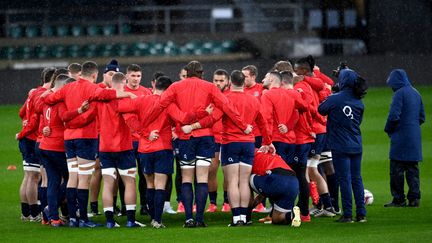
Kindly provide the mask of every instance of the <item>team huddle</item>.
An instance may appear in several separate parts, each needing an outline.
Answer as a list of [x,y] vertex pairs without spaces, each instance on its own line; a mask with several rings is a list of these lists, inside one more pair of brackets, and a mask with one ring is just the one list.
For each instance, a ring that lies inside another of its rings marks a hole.
[[[82,64],[73,63],[66,68],[45,68],[42,73],[40,86],[31,90],[20,112],[23,128],[16,136],[23,158],[24,176],[20,189],[21,219],[58,227],[66,224],[70,227],[95,227],[100,225],[88,219],[98,213],[98,199],[102,181],[102,202],[107,228],[121,227],[115,220],[116,215],[127,215],[126,227],[145,227],[136,219],[137,197],[139,192],[140,215],[149,215],[152,228],[165,228],[162,218],[163,212],[174,213],[169,203],[174,183],[177,194],[178,211],[185,214],[184,228],[205,227],[204,213],[218,211],[217,198],[217,173],[220,163],[224,177],[224,201],[221,211],[233,213],[229,227],[250,225],[253,211],[263,212],[267,198],[271,206],[270,214],[259,221],[274,224],[286,224],[297,227],[314,217],[331,217],[341,215],[337,222],[352,222],[352,193],[354,192],[357,222],[367,222],[360,167],[362,153],[360,127],[364,108],[357,87],[362,79],[351,69],[340,70],[337,90],[333,88],[334,82],[317,67],[313,58],[309,56],[293,62],[278,61],[259,84],[256,80],[259,71],[252,64],[230,73],[220,68],[213,73],[213,83],[203,80],[203,66],[198,61],[190,61],[179,73],[180,80],[175,82],[161,72],[155,72],[150,89],[140,85],[142,71],[140,65],[132,64],[126,68],[126,74],[120,73],[117,61],[113,59],[105,68],[102,82],[96,84],[99,66],[90,60]],[[342,210],[339,206],[339,186],[342,197]],[[117,207],[117,192],[120,196],[121,206]],[[175,167],[177,173],[173,184],[172,176]],[[211,203],[206,211],[207,196]],[[138,191],[136,179],[138,173]]]

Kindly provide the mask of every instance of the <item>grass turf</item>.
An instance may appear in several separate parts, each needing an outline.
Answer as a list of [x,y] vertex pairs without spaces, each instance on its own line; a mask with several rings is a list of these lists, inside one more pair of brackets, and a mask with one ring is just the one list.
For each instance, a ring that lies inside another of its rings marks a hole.
[[[65,241],[70,242],[89,241],[93,242],[110,241],[140,241],[147,240],[165,242],[169,241],[184,242],[209,241],[213,242],[236,241],[253,242],[276,241],[286,241],[357,242],[361,241],[378,242],[388,241],[395,242],[426,242],[432,238],[431,224],[432,204],[432,192],[430,188],[432,181],[431,171],[432,145],[430,114],[432,114],[432,87],[422,87],[418,89],[422,95],[427,116],[426,123],[422,126],[423,136],[423,149],[424,161],[420,166],[422,196],[420,208],[384,208],[383,204],[392,199],[389,190],[389,165],[388,156],[389,140],[383,130],[392,94],[391,90],[382,88],[371,89],[364,100],[366,109],[362,127],[364,147],[364,155],[362,163],[363,177],[365,188],[369,189],[374,195],[375,200],[373,205],[367,206],[368,223],[340,224],[336,223],[330,218],[313,218],[311,223],[305,223],[299,228],[291,228],[287,226],[266,225],[258,223],[257,219],[265,215],[259,214],[254,215],[255,223],[248,227],[227,228],[230,218],[230,214],[222,213],[206,214],[205,219],[210,227],[197,229],[182,229],[184,215],[164,215],[163,219],[168,228],[159,230],[148,228],[132,229],[122,228],[110,230],[104,228],[90,229],[75,229],[63,228],[55,229],[38,224],[20,221],[19,188],[23,173],[21,167],[21,158],[14,135],[20,128],[20,121],[17,114],[20,106],[0,106],[0,186],[0,207],[1,211],[0,226],[0,242],[16,241],[23,242],[54,242]],[[16,165],[18,169],[14,171],[5,170],[9,164]],[[148,224],[148,218],[137,215],[137,219]],[[92,218],[97,222],[104,223],[104,216]],[[125,217],[116,218],[120,224],[125,224]],[[222,200],[222,192],[220,187],[218,200]],[[220,182],[223,176],[219,173]]]

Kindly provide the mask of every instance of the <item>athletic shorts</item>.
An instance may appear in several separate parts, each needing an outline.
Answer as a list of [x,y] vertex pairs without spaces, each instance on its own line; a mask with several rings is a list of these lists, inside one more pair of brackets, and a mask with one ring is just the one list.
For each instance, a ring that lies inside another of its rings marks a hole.
[[275,145],[276,153],[281,156],[284,161],[288,164],[292,164],[294,161],[295,153],[296,149],[296,145],[294,144],[290,144],[282,142],[274,141],[273,143],[274,147]]
[[134,157],[137,162],[138,164],[140,160],[138,149],[139,147],[139,142],[137,141],[133,141],[133,151]]
[[146,174],[160,173],[161,174],[173,174],[174,170],[174,160],[173,151],[171,150],[160,150],[162,151],[158,151],[149,153],[141,153],[139,154],[140,158],[140,167],[143,168],[143,173]]
[[256,136],[255,139],[255,145],[254,143],[255,147],[256,148],[260,148],[262,145],[262,136]]
[[256,193],[263,194],[264,196],[269,198],[269,200],[274,202],[274,209],[280,212],[286,213],[291,211],[294,206],[295,201],[299,191],[299,187],[298,180],[295,176],[283,175],[273,173],[261,176],[255,174],[251,175],[250,184],[252,188]]
[[178,139],[179,153],[180,164],[184,168],[191,168],[196,166],[196,160],[201,159],[206,161],[201,163],[203,164],[198,163],[199,166],[210,166],[212,160],[208,158],[214,158],[215,148],[214,150],[215,144],[213,136],[204,136],[202,137],[192,137],[188,140],[184,140]]
[[65,173],[61,175],[65,178],[68,174],[68,171],[66,157],[65,153],[63,152],[56,151],[46,150],[41,149],[40,152],[41,158],[44,162],[44,167],[56,168],[58,172],[63,172]]
[[37,142],[36,140],[35,147],[35,153],[36,157],[40,163],[41,167],[44,166],[45,161],[42,158],[40,147],[40,142]]
[[35,149],[36,141],[28,139],[29,138],[23,138],[19,140],[19,149],[22,155],[23,161],[23,169],[26,171],[30,171],[39,172],[40,170],[40,163],[39,159],[36,154]]
[[324,133],[320,134],[317,134],[316,137],[315,141],[311,146],[310,154],[309,156],[311,157],[315,155],[320,155],[324,150],[325,152],[326,144],[326,134]]
[[220,153],[221,149],[221,143],[215,143],[215,153]]
[[133,150],[126,150],[128,151],[116,152],[99,152],[100,158],[100,164],[102,169],[113,168],[124,170],[125,170],[137,167],[134,159]]
[[233,143],[223,144],[221,146],[221,162],[222,166],[225,166],[231,164],[242,163],[240,164],[252,166],[254,157],[255,147],[253,142],[231,142]]
[[294,158],[294,164],[298,164],[306,166],[307,162],[308,156],[310,152],[311,147],[311,143],[307,143],[309,144],[297,144],[296,146],[296,150]]
[[96,159],[98,150],[98,139],[73,139],[71,140],[65,140],[65,147],[67,159],[69,159],[77,157],[88,160],[93,161]]

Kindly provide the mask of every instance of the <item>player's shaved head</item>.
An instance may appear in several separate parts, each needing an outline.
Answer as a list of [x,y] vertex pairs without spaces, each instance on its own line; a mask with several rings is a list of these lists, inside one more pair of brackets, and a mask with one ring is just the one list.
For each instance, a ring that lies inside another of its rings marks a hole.
[[165,76],[161,76],[156,79],[155,88],[157,90],[164,91],[172,84],[172,80],[169,77]]
[[88,61],[83,63],[82,68],[81,75],[87,77],[89,77],[93,75],[94,74],[98,73],[98,66],[95,62],[91,61]]
[[282,84],[287,85],[292,85],[293,83],[293,76],[292,72],[288,71],[284,71],[280,72],[280,73]]
[[271,71],[273,72],[269,72],[269,77],[271,77],[273,81],[273,82],[277,83],[281,83],[281,79],[282,80],[280,73],[279,75],[279,72]]
[[81,64],[77,63],[72,63],[67,67],[69,68],[67,68],[70,73],[74,75],[80,73],[82,69],[82,68]]
[[59,75],[63,74],[67,76],[68,76],[69,72],[67,69],[63,68],[58,68],[60,69],[56,69],[53,74],[51,78],[51,81],[54,81]]
[[118,84],[123,83],[126,79],[126,78],[125,74],[124,74],[120,72],[116,72],[112,77],[112,83],[114,84]]
[[48,68],[45,72],[43,78],[43,83],[47,83],[51,82],[53,76],[56,70],[54,67],[50,67],[52,68]]
[[245,82],[245,77],[241,70],[233,70],[230,76],[232,85],[236,86],[237,87],[243,87]]
[[54,78],[52,83],[51,84],[51,88],[59,88],[65,85],[70,78],[68,75],[64,74],[60,74],[58,75]]
[[184,69],[185,69],[187,73],[187,77],[195,77],[202,78],[203,71],[203,67],[201,63],[197,61],[191,61],[186,65]]

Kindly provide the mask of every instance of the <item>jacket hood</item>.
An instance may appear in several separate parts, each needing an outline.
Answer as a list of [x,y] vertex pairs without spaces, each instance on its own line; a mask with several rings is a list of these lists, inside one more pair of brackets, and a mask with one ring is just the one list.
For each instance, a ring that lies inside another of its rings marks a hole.
[[340,71],[338,81],[340,89],[341,90],[353,89],[354,86],[357,81],[358,75],[357,73],[350,69],[344,69]]
[[389,86],[395,91],[401,88],[402,87],[410,85],[411,82],[409,80],[405,71],[406,70],[400,69],[394,69],[390,74],[387,80],[387,85]]

